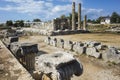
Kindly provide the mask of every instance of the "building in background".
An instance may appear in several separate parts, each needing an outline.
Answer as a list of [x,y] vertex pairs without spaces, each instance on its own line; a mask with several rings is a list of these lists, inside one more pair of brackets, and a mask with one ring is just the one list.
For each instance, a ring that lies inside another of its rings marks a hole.
[[107,17],[102,17],[101,20],[100,24],[110,24],[110,16],[105,16]]

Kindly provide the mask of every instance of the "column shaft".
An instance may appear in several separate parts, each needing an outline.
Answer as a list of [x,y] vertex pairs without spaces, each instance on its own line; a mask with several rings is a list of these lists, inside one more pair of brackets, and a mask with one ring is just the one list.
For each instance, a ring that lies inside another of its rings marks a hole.
[[86,30],[87,22],[87,15],[85,15],[84,18],[83,30]]
[[72,30],[75,30],[76,25],[75,22],[75,2],[73,2],[72,5]]
[[79,3],[78,6],[78,30],[82,29],[81,28],[81,3]]

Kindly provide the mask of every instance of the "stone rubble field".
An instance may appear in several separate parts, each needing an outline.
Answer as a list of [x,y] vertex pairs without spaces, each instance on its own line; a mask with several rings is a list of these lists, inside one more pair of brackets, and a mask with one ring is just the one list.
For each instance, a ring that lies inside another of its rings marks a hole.
[[[74,54],[75,57],[79,59],[77,60],[80,60],[82,64],[84,69],[83,70],[83,74],[79,77],[74,76],[72,79],[73,80],[119,80],[120,78],[120,64],[118,64],[116,65],[115,63],[107,62],[104,60],[99,58],[97,59],[93,57],[84,55],[84,54],[81,55],[80,53],[80,55],[77,53],[73,51],[68,50],[71,48],[69,46],[68,49],[63,49],[64,46],[61,45],[63,44],[62,42],[60,46],[59,44],[59,47],[54,47],[57,46],[57,45],[54,44],[53,41],[49,43],[53,43],[48,45],[49,44],[45,42],[48,42],[46,41],[46,37],[44,36],[28,36],[24,37],[21,37],[20,40],[21,42],[25,41],[23,42],[27,41],[37,43],[38,43],[39,49],[42,51],[40,52],[47,53],[52,53],[58,51],[63,51],[68,52],[72,54]],[[111,51],[111,48],[107,48],[109,52],[110,50],[112,53],[113,54],[116,49],[117,48],[113,48],[113,46]],[[59,37],[59,39],[63,39],[59,41],[63,42],[64,38],[66,41],[66,37]],[[89,47],[93,46],[95,45],[91,45]],[[105,48],[107,47],[105,46],[104,46]],[[95,49],[93,48],[92,48],[93,50]],[[77,45],[79,45],[78,43]],[[30,38],[30,41],[29,40]],[[97,44],[98,46],[98,43]]]
[[[114,35],[114,39],[109,40],[109,39],[105,39],[102,34],[97,34],[100,35],[100,38],[97,37],[92,34],[95,38],[94,39],[89,38],[91,37],[91,34],[86,34],[90,36],[89,37],[84,34],[75,34],[77,35],[62,36],[49,36],[51,37],[37,35],[31,36],[26,35],[19,37],[19,43],[17,37],[7,37],[3,39],[4,44],[14,53],[19,53],[18,56],[23,56],[26,54],[23,52],[29,52],[27,53],[31,52],[23,48],[27,48],[26,45],[29,48],[31,48],[32,52],[38,52],[38,54],[35,55],[41,57],[36,57],[36,58],[38,62],[43,61],[42,63],[46,63],[46,61],[52,61],[54,63],[48,64],[45,65],[51,66],[50,68],[42,69],[43,70],[49,72],[50,70],[51,67],[54,73],[55,72],[56,75],[56,71],[55,66],[56,66],[57,67],[58,63],[53,61],[54,59],[54,57],[62,55],[66,56],[65,54],[71,54],[69,57],[68,59],[63,57],[64,59],[68,61],[73,59],[76,58],[83,66],[83,74],[77,72],[76,68],[72,70],[73,72],[74,73],[70,72],[71,70],[69,67],[65,68],[63,68],[63,71],[59,67],[58,70],[66,73],[60,73],[67,76],[62,76],[63,78],[66,77],[66,80],[68,80],[71,75],[75,73],[72,78],[71,80],[119,80],[120,78],[120,50],[119,39],[119,35]],[[51,54],[58,52],[64,52],[64,54],[59,54],[61,55],[55,54],[57,55]],[[22,49],[23,53],[16,52],[16,50],[20,50],[18,49]],[[1,65],[0,65],[0,70],[3,70],[5,66]],[[41,67],[40,65],[36,65],[36,69],[40,70],[41,71],[39,67]],[[48,54],[50,55],[46,55],[50,58],[45,58],[45,56],[40,54]],[[96,39],[100,40],[104,39],[105,42],[94,40],[95,39]],[[113,39],[113,35],[109,35],[109,37],[108,38],[112,37]],[[110,44],[113,40],[113,43],[115,40],[115,43]],[[28,67],[31,67],[33,65],[28,65]],[[33,43],[31,44],[26,44],[26,42],[29,43]],[[63,62],[64,61],[59,60],[59,62]],[[70,64],[71,68],[72,67],[74,66]],[[79,75],[78,74],[82,76],[76,76],[74,75]],[[37,50],[36,46],[38,46],[38,50]],[[72,55],[74,55],[74,58],[71,56]],[[32,45],[35,47],[30,47]],[[56,65],[54,66],[52,65],[50,64],[52,64]],[[90,40],[88,41],[84,41],[86,40]],[[113,46],[111,46],[113,44],[115,45]],[[28,57],[32,57],[34,56],[30,56]],[[25,65],[27,64],[25,63],[24,63]],[[15,46],[17,47],[12,47]],[[106,35],[105,33],[104,35]],[[111,42],[109,42],[110,40]],[[39,50],[39,52],[37,51]],[[21,61],[20,59],[19,61]],[[37,62],[36,64],[38,64]],[[74,65],[76,65],[75,63]],[[82,36],[79,36],[80,35]],[[86,36],[86,39],[85,38]],[[101,38],[103,39],[100,39]]]

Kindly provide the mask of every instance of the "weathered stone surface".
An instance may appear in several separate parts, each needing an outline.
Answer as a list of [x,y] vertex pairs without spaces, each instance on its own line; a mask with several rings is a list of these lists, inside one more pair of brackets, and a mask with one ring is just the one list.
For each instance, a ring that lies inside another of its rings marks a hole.
[[73,50],[73,45],[74,45],[72,41],[65,41],[64,44],[64,48],[68,50]]
[[35,70],[38,71],[43,72],[45,74],[50,74],[49,78],[50,76],[52,79],[59,80],[70,80],[70,79],[74,73],[76,76],[80,76],[82,74],[83,70],[82,64],[76,60],[73,56],[74,55],[68,54],[70,53],[60,52],[56,52],[58,53],[49,54],[45,54],[37,57],[36,59]]
[[50,39],[50,37],[46,37],[45,40],[45,44],[46,42],[49,46],[50,44],[51,37]]
[[56,47],[57,47],[57,39],[55,38],[53,38],[53,44],[52,45]]
[[75,2],[73,2],[72,5],[72,30],[75,30],[76,26],[75,19]]
[[106,45],[105,45],[99,44],[101,45],[95,46],[97,50],[104,50],[109,47]]
[[89,46],[87,47],[93,47],[97,46],[101,44],[100,42],[92,41],[88,41],[85,43]]
[[81,54],[86,53],[86,47],[77,47],[78,51],[77,49],[77,53],[81,55]]
[[57,47],[57,39],[55,38],[51,38],[50,43],[50,45]]
[[95,47],[91,47],[93,48],[86,48],[86,54],[90,56],[92,56],[96,58],[99,58],[101,54],[99,53]]
[[22,63],[25,68],[30,71],[33,70],[34,70],[35,59],[35,55],[38,51],[37,44],[28,43],[24,43],[14,42],[15,43],[11,43],[10,48],[10,49],[18,60],[21,62],[19,63]]
[[87,30],[87,15],[85,15],[84,18],[83,26],[83,30]]
[[106,51],[105,50],[102,56],[105,61],[108,61],[116,63],[120,63],[120,55],[119,51],[115,48],[113,47],[108,48]]
[[11,43],[16,42],[18,42],[19,39],[18,36],[14,36],[12,37],[4,38],[3,41],[7,48],[8,47],[9,48]]
[[0,39],[0,44],[2,47],[2,51],[0,51],[0,56],[1,54],[0,59],[0,64],[1,66],[1,61],[4,65],[2,74],[0,69],[0,80],[34,80],[31,75],[19,62],[14,56],[6,47],[2,42]]
[[15,43],[11,43],[10,48],[10,49],[16,57],[21,57],[27,54],[36,53],[38,52],[38,45],[36,44],[29,43],[25,43],[13,42]]
[[73,46],[73,50],[76,52],[80,54],[82,54],[86,52],[86,47],[84,47],[84,44],[80,42],[76,42]]
[[57,44],[58,47],[63,48],[64,48],[64,40],[62,39],[58,39]]
[[82,29],[81,28],[81,3],[79,3],[78,6],[78,30]]

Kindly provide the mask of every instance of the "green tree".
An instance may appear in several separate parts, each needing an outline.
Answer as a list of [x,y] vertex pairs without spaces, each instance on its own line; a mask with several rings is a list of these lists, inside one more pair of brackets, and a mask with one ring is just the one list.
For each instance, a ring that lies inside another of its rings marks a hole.
[[96,23],[100,23],[102,18],[102,16],[101,16],[96,19]]
[[67,17],[65,15],[60,15],[62,16],[59,18],[63,19]]
[[87,22],[92,22],[92,20],[90,19],[88,19]]
[[17,27],[24,27],[24,21],[22,20],[17,20],[16,22],[15,20],[14,26]]
[[37,18],[38,19],[33,19],[33,22],[41,22],[41,20]]
[[111,23],[120,23],[120,16],[117,12],[113,12],[110,19],[111,21]]
[[7,22],[6,20],[6,25],[9,26],[13,26],[13,24],[12,20],[8,20]]

